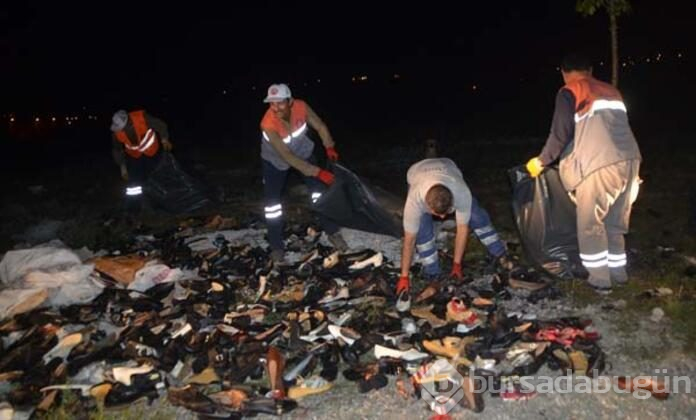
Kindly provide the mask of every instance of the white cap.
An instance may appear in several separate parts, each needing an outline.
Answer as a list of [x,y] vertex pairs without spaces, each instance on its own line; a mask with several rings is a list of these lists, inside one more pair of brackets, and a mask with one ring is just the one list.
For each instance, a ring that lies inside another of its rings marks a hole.
[[124,129],[127,123],[128,119],[128,113],[124,110],[119,110],[112,116],[112,123],[110,128],[112,132],[120,131]]
[[286,84],[272,84],[268,89],[267,97],[264,99],[264,103],[279,102],[293,97],[289,88]]

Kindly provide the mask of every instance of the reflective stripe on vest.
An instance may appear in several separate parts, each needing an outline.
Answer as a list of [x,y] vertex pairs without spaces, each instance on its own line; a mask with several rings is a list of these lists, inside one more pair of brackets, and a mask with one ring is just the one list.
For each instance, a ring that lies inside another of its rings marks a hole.
[[116,132],[115,136],[118,141],[124,145],[125,152],[130,156],[134,158],[140,158],[142,154],[151,157],[155,155],[159,149],[159,143],[157,140],[157,133],[152,129],[148,127],[145,117],[145,112],[141,110],[129,112],[129,119],[131,122],[137,139],[137,143],[132,141],[128,136],[124,130]]
[[564,88],[570,90],[575,98],[576,109],[574,118],[576,123],[593,116],[596,111],[605,109],[620,110],[626,113],[626,108],[620,93],[616,88],[609,84],[600,81],[589,76],[578,79],[566,84]]
[[592,117],[595,111],[606,109],[619,110],[626,112],[626,108],[624,103],[619,100],[608,100],[600,99],[593,102],[590,110],[583,115],[576,112],[574,117],[576,123],[580,122],[582,119]]
[[[292,139],[297,138],[304,134],[306,132],[307,128],[307,123],[304,123],[304,124],[290,134],[282,139],[285,144],[290,144],[292,140]],[[270,143],[270,139],[265,132],[262,132],[262,133],[264,140],[269,141]]]

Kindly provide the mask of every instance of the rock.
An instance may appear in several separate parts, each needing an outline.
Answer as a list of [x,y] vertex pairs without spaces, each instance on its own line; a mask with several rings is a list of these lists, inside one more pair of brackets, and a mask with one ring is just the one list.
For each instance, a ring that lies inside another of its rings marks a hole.
[[652,322],[658,323],[662,320],[665,314],[663,310],[661,308],[657,307],[652,310],[650,318]]

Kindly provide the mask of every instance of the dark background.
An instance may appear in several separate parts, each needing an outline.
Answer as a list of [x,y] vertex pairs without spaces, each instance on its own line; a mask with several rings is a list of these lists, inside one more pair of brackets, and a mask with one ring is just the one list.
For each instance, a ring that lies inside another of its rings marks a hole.
[[[593,58],[597,77],[609,80],[609,21],[604,11],[586,19],[575,12],[575,1],[551,0],[509,3],[393,2],[230,2],[222,4],[199,2],[182,5],[94,2],[87,5],[16,3],[0,10],[0,65],[2,169],[11,174],[33,173],[55,165],[65,168],[91,162],[99,168],[109,164],[109,116],[117,109],[142,107],[167,121],[180,160],[215,153],[243,156],[257,155],[259,121],[266,107],[261,101],[270,82],[287,82],[297,97],[306,99],[328,124],[342,152],[367,147],[374,143],[399,144],[435,137],[444,143],[479,138],[544,138],[548,130],[555,92],[563,84],[556,67],[566,51],[583,50]],[[666,135],[691,147],[694,86],[694,19],[680,2],[633,1],[633,11],[619,19],[620,53],[623,66],[619,85],[626,98],[632,125],[640,142],[658,141]]]

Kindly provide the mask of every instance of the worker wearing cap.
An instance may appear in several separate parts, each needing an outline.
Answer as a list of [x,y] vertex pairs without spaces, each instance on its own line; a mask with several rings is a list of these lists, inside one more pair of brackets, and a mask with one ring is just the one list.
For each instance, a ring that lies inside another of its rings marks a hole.
[[[261,149],[264,189],[264,213],[268,228],[268,235],[273,259],[278,262],[284,258],[283,234],[283,209],[281,198],[288,172],[291,167],[300,172],[310,190],[312,203],[316,202],[325,188],[334,182],[334,174],[317,166],[313,155],[314,143],[308,136],[309,126],[318,133],[326,152],[327,159],[337,162],[338,158],[333,139],[326,125],[305,101],[293,98],[289,87],[284,84],[274,84],[269,87],[264,102],[270,104],[259,125],[262,132]],[[320,222],[328,235],[331,243],[339,250],[347,250],[347,245],[338,231],[338,226],[320,215]]]
[[589,273],[588,284],[599,292],[609,291],[614,284],[623,284],[629,280],[626,271],[627,257],[625,251],[624,236],[628,231],[631,208],[638,191],[641,155],[628,121],[625,104],[619,91],[614,87],[592,77],[592,68],[588,59],[578,54],[571,54],[562,61],[561,72],[565,85],[558,91],[550,134],[540,155],[527,162],[527,169],[532,177],[537,177],[545,167],[559,160],[559,173],[565,189],[573,194],[577,209],[577,232],[581,262]]
[[115,162],[120,168],[122,177],[127,183],[125,194],[128,210],[140,210],[144,184],[149,175],[156,167],[160,160],[162,154],[161,150],[170,151],[172,148],[166,123],[159,119],[150,115],[145,110],[136,110],[129,113],[123,110],[119,110],[113,115],[111,127],[113,142],[112,154]]

